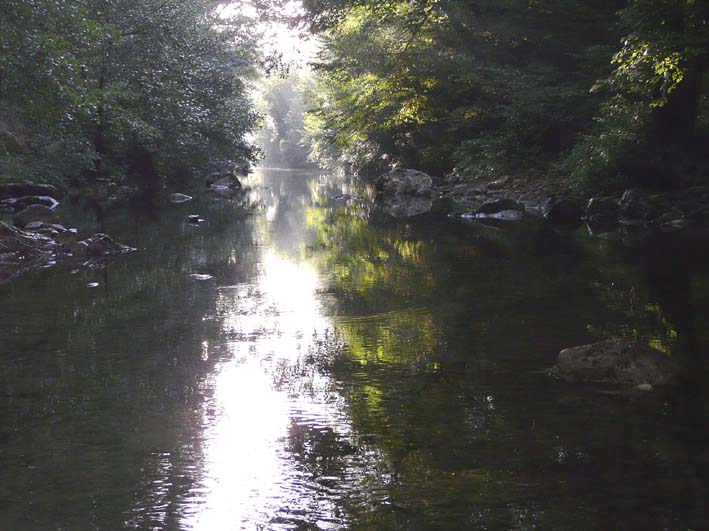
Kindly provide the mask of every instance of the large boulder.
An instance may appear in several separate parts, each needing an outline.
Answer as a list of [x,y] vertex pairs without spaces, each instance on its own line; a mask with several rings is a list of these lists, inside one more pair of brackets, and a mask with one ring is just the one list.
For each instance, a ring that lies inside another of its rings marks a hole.
[[433,180],[431,176],[421,171],[409,169],[395,169],[383,175],[376,181],[376,187],[378,192],[376,200],[378,207],[387,214],[399,218],[411,217],[429,212],[433,204],[431,197],[431,188],[433,184]]
[[38,221],[48,223],[58,223],[58,218],[54,210],[44,205],[38,204],[32,204],[27,207],[15,215],[14,220],[15,225],[21,228],[25,227],[29,223]]
[[424,195],[431,190],[433,184],[433,180],[431,176],[418,170],[397,168],[379,177],[376,183],[376,188],[379,193],[386,195],[402,194],[407,195]]
[[568,348],[561,351],[556,365],[551,369],[551,373],[564,381],[597,384],[610,384],[646,388],[652,386],[673,383],[677,372],[677,366],[666,354],[647,345],[631,339],[611,339],[605,341]]

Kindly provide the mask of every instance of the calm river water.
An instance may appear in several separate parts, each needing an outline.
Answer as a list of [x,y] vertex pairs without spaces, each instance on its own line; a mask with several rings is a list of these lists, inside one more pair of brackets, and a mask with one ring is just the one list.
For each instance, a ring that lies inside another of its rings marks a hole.
[[[248,180],[249,191],[233,201],[206,197],[151,213],[139,210],[108,214],[101,223],[85,222],[87,230],[103,230],[141,251],[115,260],[106,270],[48,270],[31,273],[0,287],[0,531],[164,530],[226,531],[236,530],[709,529],[709,320],[709,265],[705,243],[674,237],[631,250],[616,242],[556,233],[536,222],[493,226],[460,223],[434,216],[396,222],[370,215],[371,192],[355,183],[314,172],[259,170]],[[673,356],[684,367],[680,385],[641,396],[579,388],[555,382],[544,374],[563,347],[619,335],[636,335]],[[200,227],[187,224],[186,215],[197,213],[207,220]],[[346,201],[331,199],[342,193],[360,197]],[[192,273],[213,276],[196,282]]]

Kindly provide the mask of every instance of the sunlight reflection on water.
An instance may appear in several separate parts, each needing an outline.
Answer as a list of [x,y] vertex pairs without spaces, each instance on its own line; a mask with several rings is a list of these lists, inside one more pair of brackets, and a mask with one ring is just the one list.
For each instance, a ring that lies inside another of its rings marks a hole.
[[289,454],[287,437],[293,425],[306,424],[315,428],[338,424],[338,430],[347,430],[347,420],[336,401],[322,399],[330,384],[325,377],[311,373],[307,394],[278,380],[289,380],[289,374],[277,374],[298,365],[298,360],[308,349],[314,338],[326,331],[329,322],[322,316],[316,296],[318,281],[316,271],[304,263],[296,263],[278,255],[274,249],[267,249],[263,257],[256,283],[228,287],[219,290],[218,305],[228,352],[227,361],[216,367],[212,404],[206,409],[216,411],[214,415],[205,414],[205,466],[203,483],[192,504],[197,511],[185,521],[185,528],[208,531],[223,529],[291,529],[294,515],[314,521],[319,529],[335,528],[338,521],[331,504],[324,502]]

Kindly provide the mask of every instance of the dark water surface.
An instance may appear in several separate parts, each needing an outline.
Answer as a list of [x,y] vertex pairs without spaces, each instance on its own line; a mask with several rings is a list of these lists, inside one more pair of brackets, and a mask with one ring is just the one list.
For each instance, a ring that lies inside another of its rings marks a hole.
[[[226,530],[709,529],[709,370],[709,269],[705,242],[674,237],[631,251],[619,243],[554,233],[536,222],[489,227],[430,217],[399,223],[368,216],[370,191],[318,173],[262,170],[250,178],[250,191],[235,201],[202,198],[149,215],[138,210],[109,215],[100,228],[142,251],[116,261],[103,271],[40,270],[0,287],[0,530]],[[543,373],[563,347],[619,335],[636,335],[673,356],[684,367],[680,385],[641,396],[589,390],[553,382]],[[330,196],[343,193],[363,196],[362,201],[333,201]],[[194,212],[208,220],[196,228],[185,221]],[[210,281],[191,280],[192,273],[213,275]]]

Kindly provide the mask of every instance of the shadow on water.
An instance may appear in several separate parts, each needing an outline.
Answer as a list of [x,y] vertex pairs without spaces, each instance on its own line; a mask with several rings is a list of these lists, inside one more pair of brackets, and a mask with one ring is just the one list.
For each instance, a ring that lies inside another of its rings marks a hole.
[[[261,170],[249,179],[246,192],[231,199],[204,196],[159,212],[138,209],[104,213],[102,229],[141,251],[97,270],[34,272],[0,289],[0,529],[270,529],[595,529],[704,528],[709,520],[703,500],[709,498],[706,365],[709,269],[704,242],[669,237],[630,253],[617,243],[555,232],[538,223],[492,226],[456,223],[433,214],[404,222],[371,216],[372,190],[353,181],[312,172]],[[642,396],[604,394],[555,383],[542,374],[562,347],[618,335],[635,335],[678,359],[687,372],[679,387]],[[200,214],[207,222],[197,226],[187,223],[187,214]],[[191,273],[212,276],[195,282]]]

